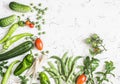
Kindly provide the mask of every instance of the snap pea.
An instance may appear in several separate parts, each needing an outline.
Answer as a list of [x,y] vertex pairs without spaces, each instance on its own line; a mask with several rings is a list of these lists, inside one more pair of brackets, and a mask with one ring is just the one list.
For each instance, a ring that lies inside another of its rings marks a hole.
[[14,61],[13,61],[8,68],[2,80],[1,84],[7,84],[7,81],[12,71],[14,65],[20,61],[18,60]]
[[0,40],[0,44],[6,41],[7,40],[9,40],[7,39],[11,37],[11,36],[19,26],[18,25],[17,23],[16,23],[12,25],[9,30],[7,34]]
[[26,36],[33,36],[33,34],[29,33],[21,33],[23,34],[19,34],[12,37],[8,40],[7,40],[3,46],[4,49],[7,49],[15,42]]

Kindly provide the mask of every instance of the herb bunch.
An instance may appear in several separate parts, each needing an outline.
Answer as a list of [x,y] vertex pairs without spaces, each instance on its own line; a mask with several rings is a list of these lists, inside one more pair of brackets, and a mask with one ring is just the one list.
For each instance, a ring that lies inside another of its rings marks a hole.
[[97,81],[98,84],[101,84],[105,81],[109,82],[110,81],[112,83],[107,77],[108,75],[112,75],[114,78],[115,76],[112,72],[115,68],[113,62],[111,61],[106,61],[105,64],[105,68],[104,72],[98,72],[95,74],[100,75],[96,77]]

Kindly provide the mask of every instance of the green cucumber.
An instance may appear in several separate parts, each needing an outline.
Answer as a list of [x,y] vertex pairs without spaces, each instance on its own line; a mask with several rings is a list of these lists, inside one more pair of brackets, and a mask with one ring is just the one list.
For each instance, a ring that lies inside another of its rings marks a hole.
[[23,4],[18,3],[13,1],[12,3],[11,1],[9,5],[10,9],[11,9],[18,12],[25,13],[31,11],[31,7]]
[[0,19],[0,27],[5,27],[13,23],[17,18],[17,16],[15,15],[10,15],[12,16],[5,17]]
[[24,42],[19,45],[11,50],[6,52],[2,54],[0,54],[0,61],[6,60],[20,55],[30,50],[31,48],[32,50],[33,44],[31,41],[27,41],[25,42]]

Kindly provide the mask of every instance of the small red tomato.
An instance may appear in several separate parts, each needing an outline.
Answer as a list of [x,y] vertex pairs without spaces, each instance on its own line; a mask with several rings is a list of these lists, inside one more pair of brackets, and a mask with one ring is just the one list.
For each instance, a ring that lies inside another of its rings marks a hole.
[[29,26],[31,22],[28,20],[24,23]]
[[79,76],[78,75],[77,82],[76,84],[84,84],[86,80],[86,78],[85,74],[83,74]]
[[30,23],[29,26],[30,28],[34,28],[34,24],[32,23]]
[[35,45],[38,50],[42,50],[43,48],[43,43],[41,39],[39,38],[38,37],[35,41]]

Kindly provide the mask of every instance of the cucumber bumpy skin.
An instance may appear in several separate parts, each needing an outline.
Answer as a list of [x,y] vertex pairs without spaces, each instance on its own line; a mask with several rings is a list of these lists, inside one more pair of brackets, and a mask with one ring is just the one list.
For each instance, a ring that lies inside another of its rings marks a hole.
[[0,19],[0,27],[5,27],[13,23],[17,18],[17,16],[15,15],[10,15],[12,16],[5,17]]
[[31,11],[31,10],[30,6],[29,6],[15,2],[10,2],[9,6],[10,8],[11,9],[18,12],[25,13]]

